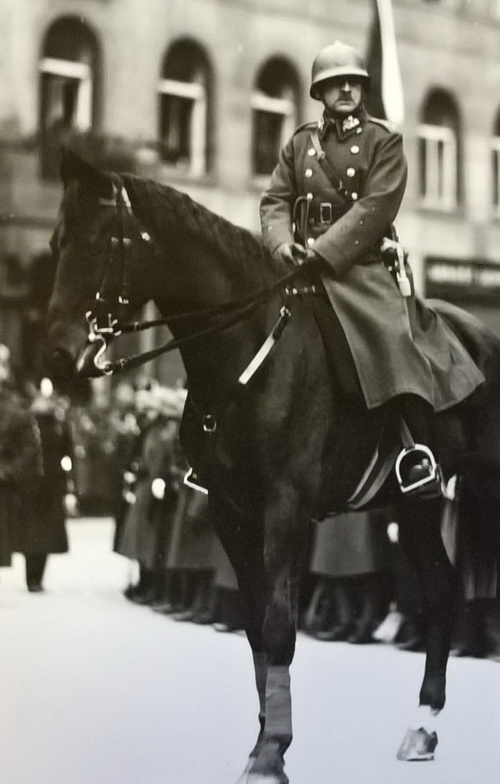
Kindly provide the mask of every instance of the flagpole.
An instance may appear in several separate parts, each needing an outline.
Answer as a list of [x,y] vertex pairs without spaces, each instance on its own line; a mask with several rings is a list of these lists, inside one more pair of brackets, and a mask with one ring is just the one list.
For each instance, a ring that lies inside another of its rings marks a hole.
[[382,59],[381,68],[381,87],[382,99],[387,119],[399,126],[404,122],[404,98],[402,81],[398,57],[392,0],[375,0],[375,11],[378,16]]

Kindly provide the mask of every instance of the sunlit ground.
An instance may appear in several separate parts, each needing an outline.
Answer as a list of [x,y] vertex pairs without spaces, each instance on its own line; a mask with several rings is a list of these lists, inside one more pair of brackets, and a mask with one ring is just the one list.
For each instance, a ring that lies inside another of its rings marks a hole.
[[[112,525],[107,519],[70,521],[70,554],[51,557],[46,574],[46,594],[28,594],[24,584],[23,559],[16,555],[13,568],[0,570],[0,780],[6,784],[236,784],[257,733],[257,704],[248,645],[242,636],[218,634],[212,628],[179,623],[127,602],[121,593],[130,576],[130,564],[111,551]],[[354,646],[347,643],[324,643],[300,636],[292,672],[295,741],[286,757],[290,784],[500,784],[500,663],[457,658],[450,661],[448,707],[441,718],[440,743],[434,763],[398,763],[394,757],[415,705],[424,662],[423,654],[405,653],[385,645]]]

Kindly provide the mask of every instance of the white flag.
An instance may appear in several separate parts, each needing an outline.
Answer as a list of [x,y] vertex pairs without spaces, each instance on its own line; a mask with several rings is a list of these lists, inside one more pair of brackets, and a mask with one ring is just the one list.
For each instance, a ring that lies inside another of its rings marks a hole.
[[[402,81],[398,58],[396,40],[393,10],[391,0],[374,0],[374,13],[367,61],[372,84],[371,90],[372,94],[367,103],[370,111],[374,114],[383,114],[385,118],[397,125],[401,125],[404,120],[404,101]],[[370,109],[370,105],[375,108]]]

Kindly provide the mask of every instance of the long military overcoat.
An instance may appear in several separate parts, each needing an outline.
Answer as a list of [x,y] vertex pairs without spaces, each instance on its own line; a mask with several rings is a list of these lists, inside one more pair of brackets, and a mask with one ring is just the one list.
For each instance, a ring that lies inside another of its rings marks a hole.
[[26,405],[20,396],[13,390],[6,388],[0,390],[0,566],[10,566],[11,554],[15,551],[19,528],[23,521],[25,500],[40,475],[40,453],[32,420]]
[[159,416],[145,427],[142,443],[142,453],[138,462],[137,479],[135,491],[135,501],[126,512],[119,538],[116,545],[116,552],[132,560],[137,560],[142,567],[152,570],[157,568],[162,557],[163,544],[170,539],[175,502],[171,497],[171,488],[167,486],[164,499],[160,501],[153,496],[152,483],[155,478],[168,478],[169,470],[175,459],[178,421]]
[[38,448],[36,474],[30,477],[19,489],[22,505],[22,513],[13,534],[13,551],[28,555],[56,553],[64,553],[68,551],[68,541],[66,529],[66,512],[64,500],[68,491],[67,476],[61,465],[62,458],[73,455],[69,425],[56,405],[48,401],[42,406],[34,404],[31,411],[31,420]]
[[[281,152],[280,158],[261,200],[261,224],[264,244],[273,254],[282,243],[294,242],[294,204],[297,196],[311,194],[308,244],[326,261],[321,273],[324,286],[348,341],[367,406],[373,408],[400,394],[413,393],[427,400],[436,411],[444,410],[469,396],[485,378],[443,320],[416,297],[404,298],[391,274],[382,262],[379,245],[397,216],[406,185],[407,167],[401,135],[390,124],[370,117],[363,110],[342,124],[325,119],[300,127]],[[336,188],[320,163],[310,134],[317,125],[322,149],[342,186]],[[332,225],[321,225],[320,203],[331,205]]]

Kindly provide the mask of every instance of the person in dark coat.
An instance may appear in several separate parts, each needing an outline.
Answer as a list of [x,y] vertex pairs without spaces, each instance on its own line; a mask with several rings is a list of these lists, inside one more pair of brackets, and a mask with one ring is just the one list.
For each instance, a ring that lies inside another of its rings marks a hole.
[[370,511],[352,512],[335,516],[328,516],[324,521],[315,524],[310,570],[317,578],[316,588],[313,594],[304,625],[304,630],[319,639],[330,641],[348,640],[353,643],[360,644],[374,642],[373,634],[383,617],[387,608],[389,557],[389,544],[385,530],[386,513],[384,509]]
[[10,566],[12,553],[16,550],[16,541],[23,516],[22,498],[28,492],[39,474],[40,466],[39,459],[40,455],[32,420],[23,399],[13,386],[10,362],[10,350],[4,345],[0,343],[0,566]]
[[[431,447],[431,414],[453,406],[470,396],[485,378],[442,319],[414,295],[411,273],[392,227],[404,195],[408,171],[401,135],[392,124],[367,115],[363,100],[370,79],[362,58],[355,49],[338,41],[320,51],[313,64],[310,95],[325,105],[321,120],[301,126],[284,147],[260,205],[263,242],[271,253],[291,265],[312,261],[325,296],[316,298],[313,307],[329,353],[333,358],[335,374],[340,393],[352,400],[359,399],[370,409],[390,402],[396,416],[402,415],[415,441]],[[417,450],[408,486],[431,479],[433,455],[425,450]]]
[[169,505],[171,489],[165,479],[175,458],[179,420],[182,412],[181,397],[185,396],[182,390],[175,390],[155,385],[151,390],[139,390],[136,395],[136,404],[139,424],[141,428],[140,453],[135,471],[134,497],[126,512],[115,551],[139,565],[139,582],[135,585],[130,585],[125,591],[126,598],[138,604],[153,605],[160,597],[165,550],[170,537],[171,517],[167,512]]
[[66,516],[76,513],[76,494],[72,475],[73,457],[72,441],[64,403],[54,396],[52,384],[48,378],[42,380],[29,408],[32,426],[37,444],[37,473],[20,490],[22,506],[22,514],[14,536],[14,550],[24,555],[26,564],[26,584],[30,592],[40,592],[44,590],[43,581],[49,555],[68,552],[68,539],[66,529]]

